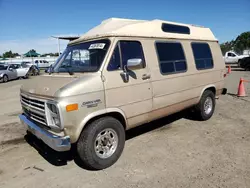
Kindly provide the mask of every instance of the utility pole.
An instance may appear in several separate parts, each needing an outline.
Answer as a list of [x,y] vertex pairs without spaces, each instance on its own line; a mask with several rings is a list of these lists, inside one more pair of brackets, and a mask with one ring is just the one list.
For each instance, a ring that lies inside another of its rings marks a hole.
[[60,39],[58,37],[58,56],[60,56]]

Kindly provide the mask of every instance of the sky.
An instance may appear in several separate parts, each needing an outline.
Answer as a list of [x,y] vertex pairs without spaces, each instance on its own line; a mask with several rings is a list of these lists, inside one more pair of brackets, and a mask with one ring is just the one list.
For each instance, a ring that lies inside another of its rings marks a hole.
[[[80,35],[86,32],[90,29],[101,23],[102,20],[113,17],[148,20],[158,19],[191,24],[202,25],[211,29],[220,43],[234,39],[243,32],[250,31],[250,0],[124,0],[120,1],[116,0],[28,0],[0,0],[0,54],[10,50],[22,54],[31,49],[35,49],[39,53],[57,52],[58,48],[57,44],[57,40],[52,38],[53,35]],[[67,41],[61,41],[61,49],[66,47]]]

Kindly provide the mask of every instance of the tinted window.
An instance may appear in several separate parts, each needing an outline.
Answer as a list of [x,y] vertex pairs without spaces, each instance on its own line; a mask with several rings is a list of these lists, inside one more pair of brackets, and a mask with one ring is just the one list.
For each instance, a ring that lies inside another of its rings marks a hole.
[[0,65],[0,70],[7,70],[8,66],[2,65]]
[[12,68],[17,69],[21,67],[19,64],[18,64],[13,65],[14,67]]
[[[145,60],[141,43],[137,41],[120,41],[114,51],[109,64],[108,66],[108,70],[116,70],[121,68],[120,66],[128,65],[127,64],[127,62],[129,59],[140,58],[144,63],[143,67],[145,67]],[[119,52],[119,48],[120,48],[121,54],[121,56]],[[119,61],[122,60],[122,63]]]
[[120,55],[119,50],[119,45],[117,45],[111,57],[110,62],[107,68],[108,71],[117,70],[117,69],[121,69]]
[[164,23],[162,25],[162,30],[165,32],[173,33],[186,34],[190,34],[190,30],[189,27],[176,25],[172,24],[168,24]]
[[134,41],[121,41],[120,44],[121,51],[122,57],[122,66],[127,65],[127,60],[130,59],[138,58],[142,59],[143,62],[145,62],[144,57],[143,51],[140,42]]
[[184,72],[187,70],[186,61],[183,49],[180,43],[156,43],[156,48],[158,56],[160,67],[161,73],[163,74],[167,74],[179,72]]
[[228,56],[233,57],[237,56],[236,55],[232,53],[228,53]]
[[10,65],[9,68],[15,68],[15,66],[14,65]]
[[211,51],[209,45],[206,43],[192,43],[193,54],[194,56],[196,67],[198,70],[202,69],[206,69],[213,68],[213,61]]

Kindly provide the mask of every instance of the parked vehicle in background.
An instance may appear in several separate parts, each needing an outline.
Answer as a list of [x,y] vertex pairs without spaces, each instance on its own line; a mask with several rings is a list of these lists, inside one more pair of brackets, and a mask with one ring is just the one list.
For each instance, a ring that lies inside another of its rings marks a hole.
[[17,72],[17,77],[20,78],[28,78],[29,76],[29,67],[26,65],[19,63],[15,63],[17,64],[10,64],[14,66],[13,67]]
[[23,66],[32,67],[30,66],[35,65],[31,62],[26,61],[22,61],[21,64]]
[[4,82],[8,82],[9,80],[13,80],[18,78],[17,70],[13,67],[15,66],[13,65],[0,64],[0,81]]
[[250,50],[244,50],[243,53],[243,55],[247,55],[250,56]]
[[249,55],[240,55],[233,51],[229,51],[228,53],[227,51],[224,57],[224,60],[226,64],[236,64],[240,67],[241,60],[246,57],[249,57]]
[[250,57],[246,57],[242,59],[240,65],[240,67],[247,71],[250,71]]
[[35,60],[35,65],[37,65],[37,67],[42,68],[47,68],[51,65],[50,64],[48,61],[44,60]]
[[48,74],[32,79],[21,87],[20,94],[23,114],[19,116],[21,121],[27,128],[34,135],[56,151],[68,151],[74,143],[76,147],[76,151],[83,165],[90,169],[104,169],[115,163],[122,153],[126,141],[125,131],[156,119],[187,109],[192,108],[197,119],[204,121],[211,118],[215,110],[216,98],[227,92],[224,86],[224,78],[226,74],[225,67],[220,47],[217,40],[209,28],[158,20],[146,21],[113,18],[106,20],[100,25],[94,28],[76,40],[70,42],[65,50],[54,65],[48,76]]

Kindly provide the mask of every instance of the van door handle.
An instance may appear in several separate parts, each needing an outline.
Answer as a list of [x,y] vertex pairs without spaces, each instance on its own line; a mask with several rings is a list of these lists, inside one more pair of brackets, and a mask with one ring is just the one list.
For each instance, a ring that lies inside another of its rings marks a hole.
[[151,77],[151,75],[149,74],[143,74],[142,77],[143,80],[150,79]]

